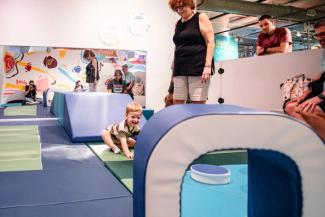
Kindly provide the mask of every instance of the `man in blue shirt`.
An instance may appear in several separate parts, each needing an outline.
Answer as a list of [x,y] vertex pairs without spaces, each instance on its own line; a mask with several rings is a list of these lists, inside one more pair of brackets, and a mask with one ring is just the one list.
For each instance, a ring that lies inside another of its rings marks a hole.
[[125,90],[132,98],[133,100],[133,96],[132,89],[135,83],[135,76],[130,72],[129,72],[128,68],[129,68],[127,64],[125,64],[122,66],[122,70],[124,75],[123,79],[126,86],[126,90]]

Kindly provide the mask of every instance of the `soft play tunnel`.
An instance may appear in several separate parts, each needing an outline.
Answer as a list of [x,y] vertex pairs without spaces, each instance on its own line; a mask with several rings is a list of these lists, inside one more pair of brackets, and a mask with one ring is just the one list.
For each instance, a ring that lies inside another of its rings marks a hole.
[[[270,208],[267,201],[278,201],[279,210],[283,209],[285,214],[292,209],[292,216],[301,216],[316,217],[325,212],[325,207],[322,202],[325,198],[325,146],[311,128],[296,120],[282,114],[258,111],[230,105],[183,105],[170,107],[156,114],[147,122],[138,138],[134,164],[134,217],[176,217],[181,216],[180,202],[181,186],[185,171],[192,162],[200,156],[215,150],[236,149],[249,149],[248,180],[251,187],[248,191],[249,198],[248,207],[248,216],[256,216],[261,213],[266,213],[263,217],[274,216],[274,213],[267,213]],[[290,188],[276,188],[272,189],[273,194],[264,194],[263,189],[269,188],[271,182],[281,183],[288,181],[280,179],[287,176],[293,184],[289,184]],[[276,170],[272,170],[272,158],[274,162],[274,168],[284,167],[283,171],[287,171],[289,175],[280,177],[276,176]],[[268,175],[263,178],[264,171],[257,176],[264,164],[271,168],[264,173]],[[266,203],[252,204],[258,199],[263,199]],[[286,198],[294,198],[292,202],[284,199]],[[277,157],[276,153],[286,157]],[[291,195],[283,198],[282,194]],[[271,154],[262,152],[268,150]],[[276,216],[283,216],[281,212]],[[250,183],[256,183],[253,187]]]

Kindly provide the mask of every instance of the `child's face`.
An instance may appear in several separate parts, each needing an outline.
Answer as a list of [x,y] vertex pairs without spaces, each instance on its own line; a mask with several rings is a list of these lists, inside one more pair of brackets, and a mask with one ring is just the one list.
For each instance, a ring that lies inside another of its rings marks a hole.
[[130,111],[132,112],[128,112],[126,116],[126,120],[128,125],[132,127],[133,127],[139,124],[141,117],[142,113],[140,111],[134,112]]

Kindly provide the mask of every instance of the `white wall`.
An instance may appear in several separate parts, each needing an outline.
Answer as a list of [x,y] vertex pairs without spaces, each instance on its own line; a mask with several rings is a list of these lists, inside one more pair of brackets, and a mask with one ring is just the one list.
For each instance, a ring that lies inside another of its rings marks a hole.
[[209,97],[209,103],[217,103],[217,99],[221,96],[225,99],[225,103],[230,104],[234,104],[247,107],[265,110],[277,110],[282,108],[282,93],[279,86],[287,79],[300,74],[304,74],[308,77],[313,78],[318,73],[320,73],[321,50],[313,50],[311,51],[304,51],[285,54],[277,54],[258,57],[244,58],[236,60],[225,61],[219,62],[216,66],[216,70],[221,67],[225,69],[225,73],[221,76],[217,74],[213,77],[210,88]]
[[[67,1],[49,0],[0,0],[0,24],[1,28],[0,41],[0,45],[53,46],[62,47],[91,48],[107,48],[137,50],[147,50],[147,107],[157,110],[163,108],[163,100],[164,96],[167,92],[170,78],[170,67],[173,57],[174,46],[172,40],[174,28],[177,17],[169,8],[167,1],[157,0],[120,0],[116,1],[110,0],[71,0]],[[150,24],[149,32],[143,36],[135,36],[130,33],[128,29],[128,17],[137,12],[143,12],[148,20]],[[118,26],[121,33],[119,44],[109,47],[103,44],[98,37],[98,30],[106,26],[111,26],[113,25]]]

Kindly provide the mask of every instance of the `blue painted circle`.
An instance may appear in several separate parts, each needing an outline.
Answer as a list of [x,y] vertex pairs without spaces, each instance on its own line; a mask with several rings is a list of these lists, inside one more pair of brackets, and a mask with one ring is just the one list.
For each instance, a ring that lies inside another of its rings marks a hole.
[[214,165],[204,164],[196,164],[191,166],[191,170],[194,170],[195,172],[208,174],[215,175],[220,175],[229,174],[229,170],[223,167]]

